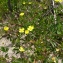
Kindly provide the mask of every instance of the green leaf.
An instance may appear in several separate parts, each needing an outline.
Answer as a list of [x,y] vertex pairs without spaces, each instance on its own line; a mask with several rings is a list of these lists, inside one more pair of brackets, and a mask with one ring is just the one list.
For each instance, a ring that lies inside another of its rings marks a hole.
[[1,47],[1,51],[6,52],[8,51],[8,48],[6,47]]
[[57,31],[57,34],[61,34],[61,32],[59,31]]

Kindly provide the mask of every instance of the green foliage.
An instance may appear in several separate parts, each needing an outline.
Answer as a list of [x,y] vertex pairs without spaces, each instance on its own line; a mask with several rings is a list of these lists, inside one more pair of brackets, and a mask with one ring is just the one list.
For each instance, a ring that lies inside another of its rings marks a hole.
[[7,63],[6,59],[0,56],[0,63]]
[[6,47],[1,47],[1,51],[6,52],[8,51],[8,48]]
[[[56,20],[55,22],[54,16],[51,11],[50,7],[51,5],[50,0],[44,0],[40,2],[38,2],[35,0],[11,0],[10,3],[12,5],[10,5],[12,9],[12,11],[9,9],[8,0],[0,0],[0,21],[1,25],[0,26],[1,26],[0,33],[1,33],[0,35],[1,37],[5,37],[11,40],[12,44],[12,47],[16,47],[13,50],[14,52],[17,51],[16,54],[19,53],[20,53],[21,56],[22,54],[23,53],[19,51],[19,47],[24,45],[25,51],[28,52],[28,50],[31,50],[35,52],[31,55],[24,53],[23,56],[25,58],[20,57],[22,58],[18,58],[18,59],[13,57],[12,61],[10,62],[15,63],[32,63],[37,61],[37,63],[40,59],[41,63],[53,63],[53,61],[51,59],[54,55],[55,58],[56,56],[57,60],[56,61],[59,59],[57,58],[61,58],[63,59],[63,12],[62,10],[63,6],[60,4],[57,5],[59,6],[53,9],[54,11],[55,9],[56,16]],[[25,32],[23,33],[19,33],[19,28],[25,27],[24,28],[26,31],[29,25],[30,26],[33,25],[34,27],[33,31],[32,32],[31,30],[29,34],[25,34]],[[8,47],[1,47],[1,51],[6,52],[8,51]],[[4,27],[7,26],[10,28],[8,30],[4,30]],[[1,60],[2,62],[0,63],[4,63],[2,58]],[[53,52],[53,56],[52,55],[50,58],[50,54],[52,54]],[[21,15],[19,14],[24,13],[24,15]],[[56,49],[59,49],[59,51],[56,51]],[[34,48],[31,47],[34,46]],[[28,45],[29,43],[29,47]]]

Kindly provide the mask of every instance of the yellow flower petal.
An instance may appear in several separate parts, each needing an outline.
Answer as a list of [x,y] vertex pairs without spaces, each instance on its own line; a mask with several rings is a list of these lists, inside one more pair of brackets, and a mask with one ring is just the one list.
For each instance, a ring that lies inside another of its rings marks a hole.
[[32,2],[27,3],[30,4],[32,4]]
[[56,61],[56,57],[52,57],[53,62],[55,59]]
[[21,14],[20,12],[20,16],[24,16],[24,15],[23,11]]
[[23,4],[25,5],[26,3],[24,0]]
[[55,63],[56,63],[56,60],[52,61]]
[[27,29],[27,30],[32,31],[34,28],[34,26],[29,26]]
[[47,8],[45,5],[44,9],[46,10]]
[[56,49],[57,53],[59,50],[57,47]]
[[25,30],[25,34],[29,34],[29,30]]
[[9,30],[9,27],[8,26],[4,26],[4,30],[7,31]]
[[60,2],[61,4],[62,0],[55,0],[55,2]]
[[20,46],[19,51],[24,52],[25,50],[22,46],[21,48]]
[[19,33],[24,33],[24,28],[19,28]]

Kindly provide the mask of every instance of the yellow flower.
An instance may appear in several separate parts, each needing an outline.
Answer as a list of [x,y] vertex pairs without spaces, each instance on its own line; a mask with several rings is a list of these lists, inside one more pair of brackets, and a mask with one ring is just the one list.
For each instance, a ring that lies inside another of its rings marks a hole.
[[54,57],[52,57],[53,62],[56,58]]
[[52,61],[56,63],[56,57],[52,57]]
[[56,60],[54,60],[54,63],[56,63]]
[[19,28],[19,33],[24,33],[24,28]]
[[44,9],[46,10],[47,8],[45,5]]
[[32,31],[34,28],[34,26],[29,26],[27,29],[27,30]]
[[9,30],[9,27],[8,26],[4,26],[4,30],[7,31]]
[[55,0],[55,2],[60,2],[61,4],[62,0]]
[[30,4],[32,4],[32,2],[27,3]]
[[24,16],[24,15],[23,11],[21,14],[20,12],[20,16]]
[[57,53],[59,50],[57,47],[56,49]]
[[24,0],[23,4],[25,5],[26,3]]
[[24,52],[26,50],[22,47],[20,47],[19,50],[20,52]]
[[25,30],[25,34],[29,34],[29,30]]

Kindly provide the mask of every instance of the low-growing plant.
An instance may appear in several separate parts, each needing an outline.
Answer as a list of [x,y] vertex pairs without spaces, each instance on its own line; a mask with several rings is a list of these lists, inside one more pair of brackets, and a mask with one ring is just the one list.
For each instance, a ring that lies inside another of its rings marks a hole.
[[[4,0],[0,0],[0,14],[1,12],[0,17],[0,34],[1,32],[0,37],[1,41],[0,41],[1,43],[0,50],[2,54],[1,54],[3,58],[4,58],[6,62],[5,63],[9,62],[12,63],[58,63],[58,59],[62,58],[61,59],[63,60],[63,20],[62,22],[63,16],[63,12],[62,10],[63,6],[59,3],[62,3],[58,0],[57,2],[56,0],[54,1],[55,5],[53,7],[53,1],[51,0],[40,0],[42,1],[34,0],[8,0],[2,1]],[[3,63],[3,59],[1,59],[1,63]]]

